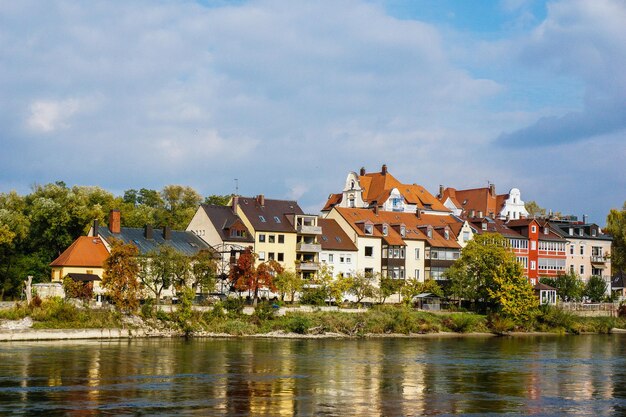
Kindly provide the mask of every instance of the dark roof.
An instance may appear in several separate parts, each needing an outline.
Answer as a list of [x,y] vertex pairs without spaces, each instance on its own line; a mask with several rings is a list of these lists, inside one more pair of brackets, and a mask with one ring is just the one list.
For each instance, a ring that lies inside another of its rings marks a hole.
[[162,229],[153,229],[153,239],[146,239],[144,228],[130,228],[122,227],[120,233],[111,233],[107,227],[98,228],[99,236],[110,243],[111,239],[115,238],[120,240],[124,243],[131,243],[137,247],[142,255],[157,250],[162,245],[169,245],[179,252],[191,257],[202,250],[214,250],[209,245],[192,232],[188,231],[181,231],[171,230],[171,239],[165,240]]
[[[254,239],[249,230],[245,226],[241,220],[233,211],[231,206],[211,205],[203,204],[202,207],[217,231],[222,241],[254,243]],[[246,230],[246,236],[244,237],[231,236],[229,232],[230,227],[237,223],[241,224],[237,227]]]
[[322,227],[322,235],[320,239],[321,246],[323,250],[357,251],[356,247],[348,236],[334,219],[318,219],[318,225]]
[[533,288],[533,290],[537,291],[544,290],[552,290],[556,291],[557,289],[553,287],[543,283],[537,283]]
[[75,281],[89,282],[90,281],[99,281],[102,279],[97,275],[93,274],[73,273],[66,274]]
[[255,231],[280,232],[290,232],[295,233],[295,228],[293,222],[286,216],[291,215],[300,215],[304,214],[302,210],[298,205],[296,201],[267,199],[265,198],[262,206],[259,202],[259,198],[239,197],[238,204],[238,209],[240,209],[252,225]]
[[[550,225],[562,238],[592,239],[597,240],[612,241],[612,236],[603,233],[600,227],[596,224],[591,223],[591,224],[576,223],[568,222],[570,223],[555,222],[551,221]],[[596,237],[591,234],[592,230],[596,230]],[[570,235],[569,230],[572,227],[574,234]],[[583,236],[580,235],[580,229],[583,229]]]

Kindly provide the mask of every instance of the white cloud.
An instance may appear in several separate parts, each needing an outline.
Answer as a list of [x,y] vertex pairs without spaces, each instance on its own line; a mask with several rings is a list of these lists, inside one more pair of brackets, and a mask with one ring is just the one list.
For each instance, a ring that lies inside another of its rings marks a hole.
[[30,105],[30,114],[27,121],[27,125],[35,131],[45,133],[53,132],[53,131],[69,127],[69,119],[80,109],[79,104],[79,100],[73,99],[61,100],[63,101],[43,100],[37,100]]

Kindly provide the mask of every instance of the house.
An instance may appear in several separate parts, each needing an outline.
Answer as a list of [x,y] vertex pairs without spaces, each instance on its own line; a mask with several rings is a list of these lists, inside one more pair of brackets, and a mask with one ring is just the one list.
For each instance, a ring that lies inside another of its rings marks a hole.
[[562,238],[566,240],[567,246],[566,270],[578,273],[585,282],[592,276],[600,276],[609,285],[611,281],[611,264],[610,255],[612,240],[611,236],[603,233],[600,227],[596,224],[587,222],[585,215],[581,223],[574,218],[549,221],[550,227]]
[[557,301],[557,292],[556,288],[550,286],[542,283],[538,283],[533,286],[533,290],[535,294],[539,301],[540,305],[556,305]]
[[[212,242],[219,247],[225,247],[225,252],[231,253],[228,247],[250,245],[257,256],[257,264],[271,260],[278,262],[283,268],[294,270],[306,279],[312,278],[319,269],[319,255],[321,248],[318,238],[323,232],[317,224],[317,216],[305,214],[295,201],[286,200],[266,199],[263,194],[252,197],[234,196],[225,208],[219,210],[214,207],[200,206],[187,228],[206,242]],[[242,234],[233,240],[233,234]],[[234,233],[232,224],[237,226]]]
[[92,282],[94,291],[97,294],[101,293],[101,288],[100,284],[102,279],[104,262],[109,257],[109,251],[103,241],[98,237],[81,236],[76,239],[65,251],[50,264],[51,270],[51,282],[63,282],[64,278],[68,276],[76,281],[87,282]]
[[383,165],[380,172],[367,173],[363,167],[358,174],[355,172],[349,172],[345,182],[343,192],[330,195],[322,211],[328,213],[333,207],[350,208],[376,208],[382,211],[404,212],[413,213],[419,212],[449,215],[450,211],[445,207],[430,193],[422,186],[415,184],[406,184],[402,183],[389,173],[386,165]]
[[528,213],[522,200],[520,190],[516,188],[512,188],[508,194],[496,194],[495,184],[491,184],[487,187],[459,190],[450,187],[445,188],[441,185],[439,190],[438,199],[446,208],[450,210],[456,215],[467,219],[488,217],[502,219],[510,219],[514,220],[528,217]]
[[353,276],[358,269],[358,253],[357,248],[350,238],[334,219],[318,219],[318,224],[322,229],[322,234],[320,237],[321,251],[319,257],[320,263],[331,268],[334,276]]

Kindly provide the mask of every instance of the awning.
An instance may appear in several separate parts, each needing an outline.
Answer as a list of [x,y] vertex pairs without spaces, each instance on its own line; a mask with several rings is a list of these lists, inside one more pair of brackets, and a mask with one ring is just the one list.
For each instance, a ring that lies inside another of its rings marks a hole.
[[92,274],[72,273],[70,273],[67,275],[75,281],[87,282],[94,281],[101,281],[101,279],[98,275]]

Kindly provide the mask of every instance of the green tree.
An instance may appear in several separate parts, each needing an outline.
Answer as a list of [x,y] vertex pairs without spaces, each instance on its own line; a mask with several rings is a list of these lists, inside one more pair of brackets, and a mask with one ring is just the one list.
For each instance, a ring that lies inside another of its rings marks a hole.
[[330,283],[327,288],[328,298],[335,300],[335,303],[339,305],[343,302],[344,298],[344,294],[349,293],[354,284],[353,278],[339,274]]
[[626,201],[621,210],[615,209],[611,209],[607,217],[607,223],[604,231],[613,236],[611,252],[611,266],[613,271],[626,271]]
[[530,219],[535,217],[540,218],[546,217],[547,212],[545,208],[540,207],[538,203],[534,201],[527,201],[525,204],[525,208],[529,214]]
[[540,282],[553,287],[557,289],[557,294],[561,300],[568,302],[575,301],[579,301],[582,297],[584,289],[584,284],[578,275],[573,270],[567,273],[558,275],[556,278],[541,278]]
[[285,295],[289,294],[291,302],[293,303],[295,299],[295,294],[303,289],[304,281],[302,277],[298,274],[293,271],[289,270],[285,270],[281,273],[277,274],[274,280],[274,283],[280,295],[282,301],[284,301]]
[[404,303],[408,304],[412,303],[414,297],[420,294],[426,293],[430,293],[436,295],[440,297],[443,296],[443,292],[441,288],[434,279],[428,279],[422,282],[416,279],[412,278],[407,280],[403,286],[401,294]]
[[219,205],[224,206],[228,205],[229,202],[232,197],[232,195],[209,195],[211,196],[207,196],[204,200],[204,204],[213,205]]
[[406,281],[399,279],[394,279],[387,277],[381,277],[380,282],[380,287],[378,292],[379,298],[379,303],[384,304],[387,298],[394,294],[400,293]]
[[607,289],[607,283],[600,277],[595,275],[590,277],[586,285],[585,284],[584,295],[587,297],[593,302],[601,302],[605,298]]
[[139,265],[137,261],[138,251],[137,247],[131,244],[124,244],[118,241],[114,240],[111,246],[111,251],[109,256],[105,261],[102,285],[108,295],[114,303],[119,311],[130,313],[135,312],[139,305],[139,293],[140,291],[138,278],[139,270]]
[[215,290],[217,279],[217,261],[214,253],[207,250],[202,250],[192,257],[191,262],[191,270],[193,279],[192,288],[195,290],[199,290],[203,293],[209,293]]
[[155,298],[155,306],[159,305],[163,290],[172,287],[176,279],[176,270],[177,266],[175,258],[176,254],[174,249],[170,246],[165,245],[160,247],[157,251],[150,252],[143,256],[137,258],[139,269],[138,275],[139,279],[147,289],[153,293]]
[[355,296],[357,304],[361,302],[364,298],[373,298],[376,294],[376,276],[369,274],[359,272],[354,275],[350,278],[350,284],[348,289],[348,293]]
[[[451,291],[457,297],[475,301],[482,301],[506,314],[512,314],[514,318],[519,319],[533,313],[534,306],[537,302],[527,279],[523,277],[523,272],[508,244],[508,240],[499,234],[486,233],[474,237],[461,252],[461,256],[445,274],[451,282]],[[506,296],[504,292],[512,289],[516,287],[510,296]]]
[[202,197],[191,187],[178,185],[166,185],[161,192],[161,196],[163,200],[165,210],[162,214],[162,218],[159,219],[161,224],[170,225],[175,229],[184,229],[189,223],[196,211],[199,205],[202,201]]

